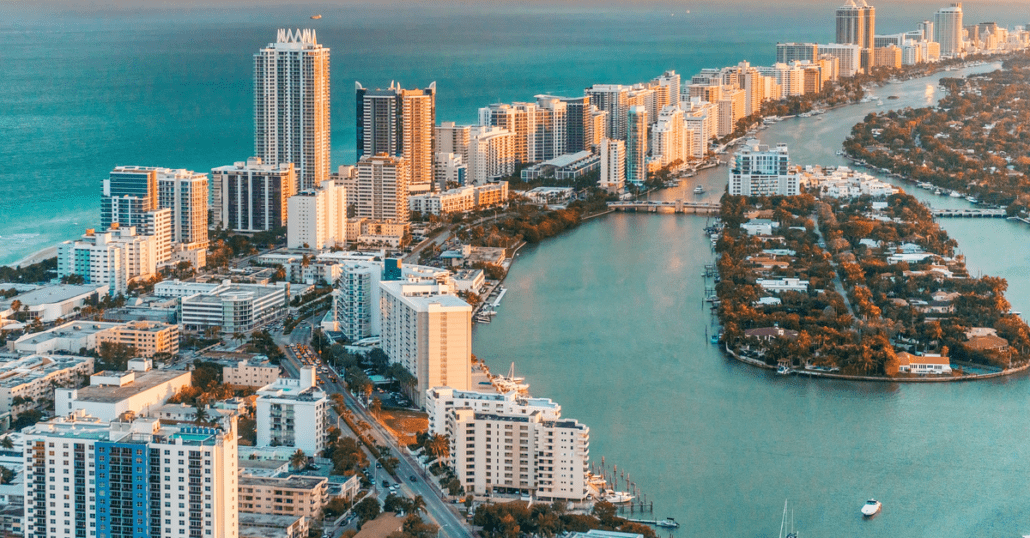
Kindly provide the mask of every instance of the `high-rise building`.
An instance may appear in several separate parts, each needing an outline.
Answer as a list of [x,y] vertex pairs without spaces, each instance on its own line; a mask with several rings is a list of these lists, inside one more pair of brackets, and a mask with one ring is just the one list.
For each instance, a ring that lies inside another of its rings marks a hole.
[[[479,109],[479,127],[497,127],[511,133],[511,151],[515,164],[526,164],[531,162],[528,142],[535,122],[534,109],[530,107],[505,104],[495,104]],[[472,157],[470,153],[470,166],[472,162]],[[483,133],[482,128],[477,131]]]
[[469,143],[471,126],[467,125],[456,125],[455,122],[442,122],[436,129],[436,133],[437,153],[461,155],[462,161],[467,164],[469,156]]
[[746,62],[740,64],[741,72],[740,76],[741,82],[741,88],[745,93],[745,115],[749,116],[761,111],[762,103],[768,98],[765,92],[766,86],[764,80],[764,76]]
[[483,185],[488,182],[497,181],[514,173],[516,160],[514,149],[517,137],[509,130],[499,127],[477,126],[470,131],[469,158],[467,171],[468,183],[475,185]]
[[317,43],[315,30],[301,30],[279,29],[276,41],[255,54],[254,75],[254,95],[255,153],[264,163],[274,165],[293,162],[298,178],[297,190],[311,188],[330,177],[330,83],[329,64],[330,50]]
[[380,282],[383,271],[382,264],[374,262],[344,262],[342,266],[338,287],[333,291],[333,317],[337,325],[334,329],[341,332],[352,342],[380,334],[381,320],[379,313]]
[[789,153],[786,144],[778,144],[776,148],[771,149],[755,140],[749,140],[736,155],[729,172],[729,194],[737,196],[791,196],[800,194],[800,179],[798,174],[791,174],[789,168]]
[[535,105],[535,119],[532,140],[532,162],[538,162],[547,161],[565,154],[567,143],[567,104],[562,98],[538,95]]
[[841,44],[855,44],[862,48],[868,47],[863,41],[865,34],[865,20],[860,6],[853,0],[846,0],[845,4],[836,10],[836,43]]
[[[437,191],[443,191],[449,189],[449,184],[464,185],[467,179],[467,164],[460,154],[448,153],[437,153],[434,162],[434,180],[437,186]],[[422,193],[423,196],[429,193]]]
[[587,96],[570,98],[566,97],[559,98],[566,106],[565,148],[562,153],[567,154],[592,149],[588,142],[590,138],[589,134],[591,130],[590,121],[592,106]]
[[315,189],[307,189],[288,199],[288,212],[290,216],[287,226],[287,248],[308,248],[316,250],[345,246],[346,242],[347,212],[347,198],[345,188],[332,180],[325,180]]
[[812,43],[777,43],[777,58],[776,62],[787,64],[797,61],[813,61],[819,56],[819,45]]
[[173,243],[181,244],[190,249],[206,249],[208,245],[208,216],[209,182],[206,174],[183,170],[168,170],[158,174],[158,195],[160,207],[171,209],[171,239]]
[[718,105],[695,98],[686,103],[691,107],[684,112],[684,120],[686,128],[692,132],[692,145],[691,156],[696,159],[702,159],[708,154],[710,140],[716,136],[719,109]]
[[[81,413],[40,423],[25,429],[25,537],[30,538],[101,536],[135,538],[188,537],[236,538],[238,534],[238,460],[236,415],[230,415],[204,426],[189,423],[167,423],[155,418],[138,418],[132,421],[105,422]],[[61,476],[67,501],[60,510],[53,506],[54,482]]]
[[660,76],[650,81],[648,87],[656,92],[656,100],[655,107],[660,112],[665,106],[679,106],[681,98],[681,76],[674,71],[670,70],[665,72]]
[[245,162],[237,162],[232,165],[212,169],[213,193],[213,219],[215,225],[241,232],[257,232],[271,230],[285,225],[288,217],[288,198],[294,195],[297,182],[293,163],[263,164],[260,157],[251,157]]
[[[498,412],[494,410],[479,412],[469,407],[454,408],[447,416],[447,436],[450,440],[450,463],[460,477],[460,481],[466,492],[487,496],[502,491],[516,491],[545,502],[554,500],[579,501],[586,499],[590,490],[587,478],[589,459],[589,428],[573,419],[552,418],[553,413],[520,406],[511,413]],[[489,464],[500,460],[511,461],[512,465]]]
[[590,105],[590,113],[586,125],[587,131],[584,132],[584,141],[585,149],[592,149],[599,144],[603,139],[607,138],[607,126],[608,122],[607,117],[607,112],[600,110],[595,105]]
[[900,68],[903,63],[903,58],[902,49],[892,44],[888,46],[874,49],[874,67]]
[[257,431],[257,447],[279,446],[292,447],[302,450],[309,456],[320,454],[327,444],[329,423],[328,413],[329,401],[326,393],[317,387],[315,369],[311,366],[303,366],[300,370],[300,379],[279,378],[272,384],[259,389],[255,400]]
[[620,140],[602,139],[599,145],[599,149],[601,160],[601,169],[599,187],[611,193],[618,193],[625,187],[625,143]]
[[392,83],[388,89],[366,89],[360,83],[356,83],[356,109],[357,155],[359,159],[383,154],[402,158],[407,162],[408,188],[413,192],[432,190],[434,170],[433,161],[436,150],[435,135],[436,124],[435,115],[436,85],[434,81],[425,89],[406,90],[398,83]]
[[858,73],[861,69],[861,49],[858,45],[852,44],[819,44],[819,51],[821,55],[831,55],[839,59],[839,77],[851,77]]
[[721,137],[733,133],[736,128],[736,123],[745,116],[746,93],[742,90],[738,89],[733,89],[723,93],[722,98],[718,101],[719,113],[719,120],[717,130],[717,135]]
[[118,166],[111,172],[108,179],[104,180],[101,201],[101,230],[109,230],[115,223],[123,227],[135,227],[138,234],[156,237],[157,245],[156,263],[162,264],[171,259],[172,229],[172,209],[164,208],[159,203],[158,177],[163,174],[176,172],[167,169],[132,166]]
[[629,108],[627,114],[626,139],[626,180],[640,186],[647,178],[647,168],[646,161],[648,149],[648,128],[649,124],[647,111],[644,106],[639,105]]
[[352,195],[356,217],[401,224],[409,222],[409,190],[407,182],[410,175],[407,168],[408,164],[405,159],[384,154],[363,157],[357,164],[357,192]]
[[652,131],[651,156],[664,167],[677,162],[683,165],[689,158],[688,132],[685,128],[683,112],[678,106],[667,106],[661,110],[656,123]]
[[418,380],[413,396],[422,406],[428,389],[432,387],[447,386],[460,390],[469,390],[471,383],[471,306],[453,294],[450,286],[430,281],[402,281],[381,281],[382,348],[392,363],[399,363]]
[[921,36],[921,40],[926,41],[935,41],[936,38],[934,30],[934,23],[929,20],[924,20],[923,22],[919,23],[917,27],[920,32]]
[[963,14],[961,2],[957,2],[948,7],[941,8],[936,12],[933,27],[936,42],[940,44],[940,54],[945,57],[959,55],[964,51],[963,34]]
[[595,85],[586,89],[585,93],[589,98],[592,105],[607,113],[607,121],[605,137],[613,139],[625,140],[627,135],[627,124],[628,98],[629,88],[621,85]]

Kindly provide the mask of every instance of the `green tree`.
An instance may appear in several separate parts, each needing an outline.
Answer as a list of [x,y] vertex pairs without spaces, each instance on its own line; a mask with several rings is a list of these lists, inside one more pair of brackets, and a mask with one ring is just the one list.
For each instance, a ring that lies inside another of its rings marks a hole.
[[374,519],[380,514],[381,510],[378,499],[373,496],[365,498],[354,506],[353,511],[358,517],[357,527],[360,529],[365,523]]
[[290,465],[296,470],[303,469],[307,464],[308,460],[307,456],[302,449],[298,449],[290,456]]

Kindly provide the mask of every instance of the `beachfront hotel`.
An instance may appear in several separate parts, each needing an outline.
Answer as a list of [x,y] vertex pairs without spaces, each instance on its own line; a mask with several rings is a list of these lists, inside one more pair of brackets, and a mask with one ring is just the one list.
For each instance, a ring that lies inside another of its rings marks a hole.
[[294,163],[299,183],[296,190],[313,187],[330,176],[330,112],[329,49],[318,44],[315,30],[303,30],[279,29],[276,42],[269,44],[254,55],[254,154],[267,164]]
[[428,280],[385,281],[380,283],[381,294],[382,348],[392,363],[399,363],[418,380],[413,397],[422,406],[426,392],[430,387],[449,386],[459,390],[469,390],[471,383],[471,325],[472,307],[453,293],[450,285]]
[[[25,494],[25,538],[105,536],[223,538],[238,537],[237,478],[237,438],[236,415],[221,418],[216,424],[204,426],[184,423],[167,424],[155,418],[140,418],[129,421],[105,421],[79,413],[36,424],[24,430]],[[55,501],[55,482],[62,480],[62,501]]]
[[412,193],[433,190],[435,144],[435,104],[436,90],[435,82],[424,89],[405,90],[398,84],[392,83],[388,89],[366,89],[359,83],[355,83],[356,101],[356,154],[359,159],[374,157],[382,154],[403,159],[407,164],[406,185]]
[[267,231],[286,225],[288,216],[288,199],[295,194],[297,181],[295,168],[292,163],[264,164],[260,157],[251,157],[246,161],[212,169],[213,193],[213,223],[224,228],[245,233]]

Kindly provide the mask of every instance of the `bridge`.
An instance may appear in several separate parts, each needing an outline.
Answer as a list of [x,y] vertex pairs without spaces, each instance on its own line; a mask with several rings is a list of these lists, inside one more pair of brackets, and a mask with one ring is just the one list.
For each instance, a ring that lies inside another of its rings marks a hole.
[[618,211],[625,211],[659,213],[712,214],[717,214],[722,206],[718,203],[687,202],[681,199],[673,201],[628,201],[610,202],[607,204],[610,209]]
[[934,218],[1007,218],[1006,209],[935,209],[931,211]]

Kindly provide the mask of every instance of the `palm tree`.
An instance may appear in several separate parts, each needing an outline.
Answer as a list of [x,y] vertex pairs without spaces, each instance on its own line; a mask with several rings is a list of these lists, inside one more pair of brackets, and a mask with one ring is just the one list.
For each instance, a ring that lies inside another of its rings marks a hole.
[[449,440],[446,435],[433,435],[426,443],[426,449],[429,454],[440,459],[444,459],[448,457],[449,453]]
[[378,419],[382,409],[382,404],[381,400],[377,397],[370,402],[369,409]]
[[1,441],[0,439],[0,447],[1,447],[5,449],[10,449],[14,447],[13,443],[10,438],[9,436],[5,436]]
[[203,404],[198,401],[195,406],[195,424],[204,424],[208,422],[208,418],[206,408]]
[[417,495],[410,501],[410,511],[415,514],[426,511],[426,503],[424,499],[421,495]]
[[290,457],[290,465],[296,470],[300,469],[307,465],[308,459],[306,455],[303,450],[299,449]]

